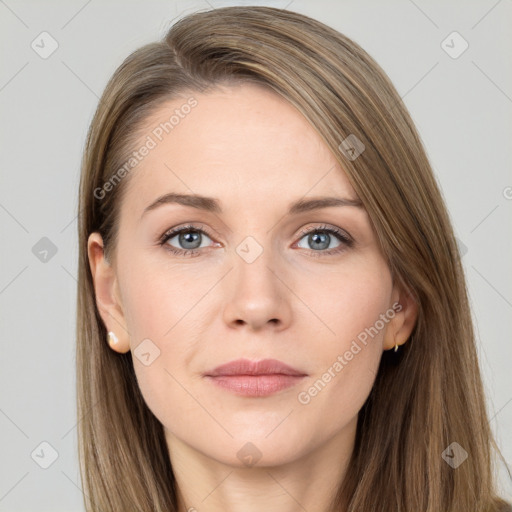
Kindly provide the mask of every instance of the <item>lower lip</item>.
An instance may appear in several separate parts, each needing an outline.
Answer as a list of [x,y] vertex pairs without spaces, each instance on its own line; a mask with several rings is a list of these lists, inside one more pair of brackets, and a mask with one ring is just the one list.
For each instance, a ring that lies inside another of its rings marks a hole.
[[294,376],[279,374],[273,374],[271,375],[248,375],[216,376],[207,376],[207,378],[219,386],[240,395],[244,396],[261,397],[270,395],[295,385],[305,377],[303,376]]

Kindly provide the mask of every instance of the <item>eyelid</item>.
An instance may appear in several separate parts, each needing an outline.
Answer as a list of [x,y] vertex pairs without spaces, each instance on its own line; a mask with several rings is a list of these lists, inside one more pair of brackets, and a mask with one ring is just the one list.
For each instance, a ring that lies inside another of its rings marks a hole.
[[203,224],[197,224],[191,223],[189,224],[181,225],[171,228],[166,231],[159,237],[158,241],[163,245],[168,239],[173,237],[183,231],[193,230],[196,231],[204,232],[209,238],[213,239],[215,237],[209,231]]
[[333,225],[325,224],[320,225],[322,226],[312,226],[308,228],[303,228],[297,236],[301,239],[304,236],[312,232],[319,231],[324,231],[333,232],[341,238],[347,243],[354,243],[354,240],[350,234],[344,230]]

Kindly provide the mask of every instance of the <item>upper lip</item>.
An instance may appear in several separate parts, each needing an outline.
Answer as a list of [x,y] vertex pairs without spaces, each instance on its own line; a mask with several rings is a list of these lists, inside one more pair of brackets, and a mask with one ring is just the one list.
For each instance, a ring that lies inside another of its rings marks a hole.
[[207,372],[204,376],[209,376],[246,375],[266,375],[277,374],[295,376],[305,376],[306,374],[280,361],[273,359],[266,359],[258,361],[251,361],[247,359],[238,359],[219,366],[212,370]]

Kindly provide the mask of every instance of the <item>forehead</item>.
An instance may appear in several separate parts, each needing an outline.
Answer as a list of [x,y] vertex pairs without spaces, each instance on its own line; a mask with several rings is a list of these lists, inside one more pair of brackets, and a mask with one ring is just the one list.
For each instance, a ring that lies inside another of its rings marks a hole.
[[266,203],[280,201],[286,204],[305,195],[338,195],[349,198],[357,197],[341,167],[320,136],[299,111],[276,93],[262,86],[245,83],[220,87],[207,93],[190,92],[163,104],[145,120],[137,149],[145,145],[150,147],[131,173],[125,200],[130,211],[140,212],[156,197],[170,191],[219,197],[228,207],[230,202],[235,210],[254,202]]

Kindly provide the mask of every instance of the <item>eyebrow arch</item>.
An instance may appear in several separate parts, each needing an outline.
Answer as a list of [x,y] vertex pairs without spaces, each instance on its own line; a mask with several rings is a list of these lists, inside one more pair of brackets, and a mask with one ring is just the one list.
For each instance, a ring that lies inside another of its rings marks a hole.
[[[161,196],[143,210],[141,218],[148,212],[164,204],[179,204],[214,213],[221,214],[222,210],[219,201],[215,198],[192,194],[186,194],[168,193]],[[353,199],[333,197],[317,197],[309,199],[301,199],[295,202],[290,205],[288,214],[292,215],[323,208],[332,207],[349,206],[363,208],[362,202],[358,199]]]

